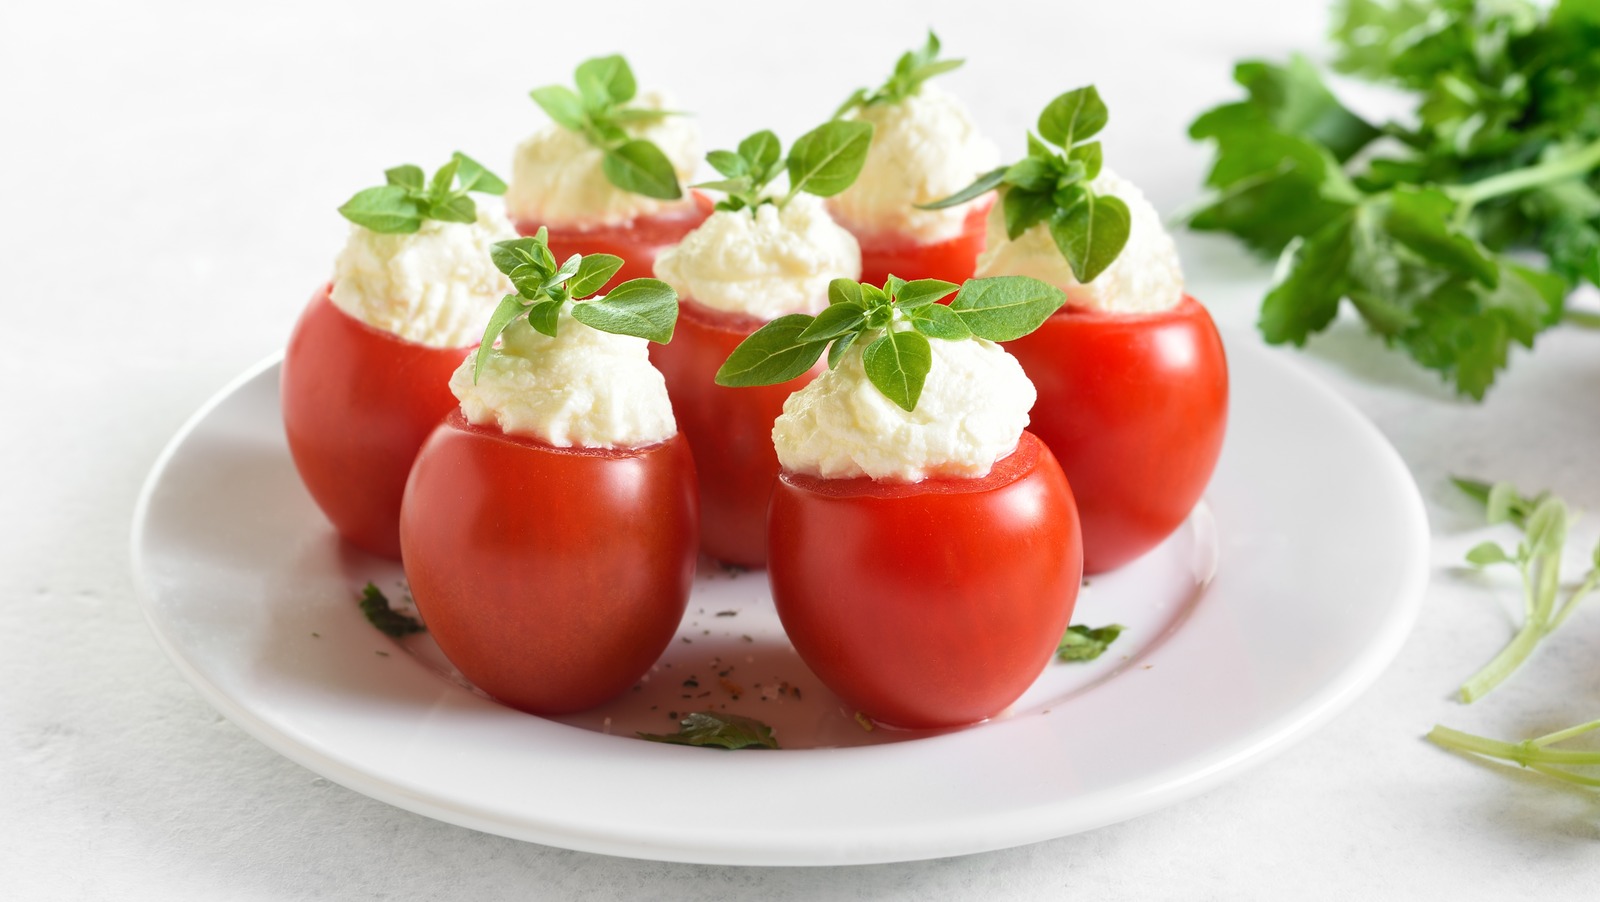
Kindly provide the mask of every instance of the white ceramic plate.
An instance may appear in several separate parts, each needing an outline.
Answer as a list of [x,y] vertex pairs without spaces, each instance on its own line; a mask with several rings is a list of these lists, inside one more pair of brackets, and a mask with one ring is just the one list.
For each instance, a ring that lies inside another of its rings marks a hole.
[[[805,669],[781,635],[761,573],[734,575],[704,565],[678,639],[640,688],[600,710],[557,723],[501,707],[462,684],[425,636],[397,644],[369,626],[354,601],[369,578],[395,595],[403,593],[399,568],[341,546],[300,486],[286,450],[278,413],[277,362],[268,360],[223,390],[182,428],[153,469],[134,517],[133,558],[149,624],[174,662],[218,710],[275,750],[334,781],[405,809],[479,830],[573,849],[662,860],[744,864],[844,864],[940,857],[1019,845],[1124,820],[1200,793],[1303,736],[1351,702],[1394,657],[1415,619],[1426,578],[1427,527],[1417,489],[1391,446],[1346,403],[1248,335],[1228,341],[1233,388],[1230,432],[1205,504],[1171,540],[1134,565],[1092,582],[1074,621],[1130,627],[1105,658],[1089,664],[1054,664],[1006,715],[980,725],[935,735],[864,729]],[[729,752],[641,742],[634,731],[672,732],[678,713],[710,709],[744,712],[773,723],[784,750]]]

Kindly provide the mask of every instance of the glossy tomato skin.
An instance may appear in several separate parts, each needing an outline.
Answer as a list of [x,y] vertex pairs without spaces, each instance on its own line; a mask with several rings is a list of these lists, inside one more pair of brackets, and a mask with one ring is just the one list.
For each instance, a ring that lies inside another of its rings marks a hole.
[[668,646],[684,613],[696,562],[698,516],[692,455],[682,435],[639,449],[614,450],[563,448],[469,424],[457,410],[434,431],[418,456],[407,487],[400,523],[405,570],[413,597],[429,631],[449,660],[474,684],[506,705],[539,715],[554,715],[591,708],[630,688]]
[[517,231],[524,236],[533,236],[542,225],[546,228],[549,247],[559,263],[573,254],[587,255],[601,253],[618,256],[624,261],[622,267],[602,289],[601,294],[621,282],[637,278],[654,278],[654,260],[665,250],[680,243],[686,234],[701,225],[713,210],[714,202],[701,192],[691,192],[695,203],[692,208],[664,215],[640,217],[621,224],[586,227],[555,225],[522,219],[514,221]]
[[1017,450],[983,479],[887,484],[865,479],[833,480],[783,473],[774,490],[769,519],[769,576],[776,608],[792,644],[818,677],[848,704],[882,723],[909,728],[936,728],[973,723],[998,713],[1023,693],[1049,661],[1070,619],[1082,576],[1081,540],[1072,491],[1047,447],[1026,431]]
[[743,567],[758,568],[766,565],[766,522],[768,502],[780,468],[772,440],[772,428],[790,394],[805,386],[826,367],[821,362],[804,376],[777,385],[741,388],[718,386],[713,377],[737,345],[766,322],[757,318],[719,312],[684,298],[672,342],[650,345],[651,361],[664,375],[679,429],[693,449],[701,492],[701,549],[713,559]]
[[398,526],[401,500],[411,464],[427,436],[456,404],[447,382],[471,348],[437,348],[414,343],[359,321],[332,304],[327,285],[310,302],[291,333],[281,371],[281,403],[287,441],[294,463],[309,493],[343,538],[369,552],[396,560],[400,555]]
[[1092,574],[1113,570],[1149,551],[1179,527],[1201,497],[1218,460],[1226,426],[1229,389],[1225,351],[1215,326],[1204,306],[1187,296],[1175,309],[1151,314],[1108,314],[1067,308],[1048,319],[1040,329],[1005,346],[1019,361],[1039,392],[1029,427],[1053,450],[1073,488],[1082,520],[1086,571]]
[[906,280],[937,279],[959,284],[974,276],[977,258],[986,247],[986,221],[992,199],[977,204],[965,218],[962,232],[950,239],[927,243],[922,243],[899,233],[858,231],[851,229],[861,246],[862,258],[862,282],[881,287],[891,274]]

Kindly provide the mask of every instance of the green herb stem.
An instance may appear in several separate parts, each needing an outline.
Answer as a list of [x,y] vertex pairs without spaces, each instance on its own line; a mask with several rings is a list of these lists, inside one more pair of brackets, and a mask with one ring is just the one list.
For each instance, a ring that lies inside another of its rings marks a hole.
[[[1600,766],[1600,752],[1592,751],[1547,748],[1549,737],[1513,743],[1490,739],[1437,725],[1426,735],[1428,740],[1444,748],[1509,762],[1570,783],[1588,786],[1600,786],[1600,779],[1570,772],[1557,765],[1584,767]],[[1553,737],[1569,738],[1600,726],[1600,720],[1549,735]]]
[[1529,619],[1509,643],[1486,665],[1462,685],[1460,693],[1463,702],[1470,703],[1489,693],[1521,666],[1548,632],[1544,622]]
[[1530,740],[1535,745],[1541,747],[1560,742],[1595,730],[1600,728],[1600,720],[1595,720]]
[[1585,328],[1600,329],[1600,314],[1585,311],[1567,310],[1563,317],[1566,322]]
[[1455,215],[1457,225],[1465,224],[1474,207],[1490,199],[1582,176],[1600,166],[1600,138],[1576,153],[1520,169],[1505,172],[1468,184],[1448,189],[1448,193],[1459,203]]

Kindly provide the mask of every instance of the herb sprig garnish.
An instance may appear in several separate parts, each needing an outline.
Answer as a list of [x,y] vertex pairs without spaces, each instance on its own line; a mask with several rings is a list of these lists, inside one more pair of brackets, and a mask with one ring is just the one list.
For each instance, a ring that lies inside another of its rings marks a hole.
[[[771,203],[781,208],[801,192],[823,197],[839,194],[855,182],[865,163],[874,128],[866,122],[834,120],[823,124],[797,139],[785,159],[782,154],[781,142],[773,132],[765,130],[754,133],[740,142],[736,151],[712,150],[705,158],[725,179],[697,184],[693,187],[725,192],[726,197],[715,205],[717,210],[753,209],[764,203]],[[770,197],[765,187],[784,171],[788,173],[790,190],[780,198]]]
[[399,638],[426,630],[421,620],[392,608],[387,597],[374,583],[368,582],[365,586],[359,600],[360,609],[371,624],[381,632],[392,638]]
[[1467,561],[1478,568],[1508,563],[1517,567],[1524,591],[1524,613],[1521,627],[1506,648],[1460,687],[1461,700],[1469,703],[1486,695],[1513,673],[1526,660],[1541,640],[1561,626],[1586,596],[1600,587],[1600,543],[1590,555],[1591,565],[1581,582],[1559,605],[1561,560],[1572,516],[1564,502],[1546,492],[1532,497],[1522,495],[1509,483],[1488,484],[1456,478],[1457,486],[1485,505],[1488,523],[1512,522],[1522,529],[1524,537],[1513,552],[1490,540],[1479,544],[1467,553]]
[[386,185],[363,189],[338,209],[339,213],[352,222],[374,232],[392,234],[416,233],[426,219],[464,224],[476,222],[477,207],[468,192],[501,195],[506,192],[506,184],[480,164],[458,151],[428,180],[421,168],[410,163],[385,170]]
[[1582,280],[1600,284],[1600,57],[1600,19],[1591,0],[1562,0],[1547,10],[1528,2],[1346,0],[1334,9],[1335,68],[1398,88],[1414,104],[1412,114],[1382,125],[1368,122],[1343,106],[1308,60],[1296,55],[1284,63],[1242,61],[1233,72],[1247,96],[1207,111],[1189,127],[1192,139],[1214,143],[1217,158],[1204,183],[1210,192],[1188,221],[1192,229],[1231,233],[1251,249],[1278,259],[1278,275],[1263,302],[1258,326],[1268,342],[1300,344],[1329,326],[1346,300],[1384,342],[1439,373],[1461,393],[1480,400],[1505,366],[1513,344],[1532,347],[1537,334],[1563,318],[1566,294]]
[[[1065,303],[1063,291],[1031,277],[1005,276],[969,280],[960,286],[933,278],[908,282],[891,275],[881,288],[842,277],[829,284],[829,306],[818,315],[792,314],[773,319],[738,345],[715,375],[716,384],[734,387],[770,385],[789,381],[807,372],[827,349],[829,369],[836,368],[852,345],[863,344],[862,362],[869,381],[885,396],[907,412],[915,409],[933,361],[928,339],[961,340],[975,337],[995,341],[1010,341],[1032,332]],[[948,306],[937,303],[952,293],[957,295]]]
[[638,733],[639,738],[656,742],[705,747],[716,747],[733,750],[748,748],[779,749],[772,727],[756,719],[731,713],[698,712],[688,714],[681,719],[678,732],[673,734]]
[[1097,194],[1089,184],[1104,168],[1101,142],[1088,140],[1105,128],[1110,114],[1093,84],[1057,96],[1041,113],[1037,123],[1038,136],[1028,134],[1028,155],[1018,162],[987,172],[966,188],[949,197],[918,206],[924,209],[942,209],[971,201],[992,190],[1002,190],[1001,201],[1007,235],[1013,241],[1034,226],[1043,222],[1079,283],[1089,284],[1115,260],[1126,244],[1132,227],[1129,209],[1119,197]]
[[651,141],[633,136],[626,130],[629,125],[655,121],[678,113],[626,106],[637,95],[637,83],[628,62],[620,54],[585,60],[575,71],[576,91],[560,84],[534,88],[529,95],[559,126],[582,135],[603,152],[602,169],[609,182],[623,190],[657,199],[674,200],[684,196],[674,166],[662,150]]
[[1600,766],[1600,751],[1549,748],[1555,744],[1600,729],[1600,719],[1517,743],[1502,742],[1437,725],[1427,734],[1427,739],[1439,746],[1461,752],[1514,763],[1552,778],[1578,786],[1600,787],[1600,778],[1575,772],[1569,768]]
[[877,89],[859,88],[835,111],[834,118],[839,118],[857,109],[869,106],[897,104],[919,93],[924,82],[936,76],[955,70],[965,63],[963,59],[937,59],[942,44],[931,29],[923,46],[906,52],[899,57],[888,80]]
[[679,307],[675,290],[665,282],[643,277],[618,284],[606,296],[581,300],[600,290],[623,264],[622,258],[607,254],[573,255],[558,266],[548,244],[547,230],[541,226],[536,235],[495,243],[490,252],[495,264],[509,279],[518,292],[504,296],[492,315],[475,355],[474,382],[481,375],[494,341],[513,322],[524,316],[535,331],[556,338],[560,313],[570,301],[573,319],[603,332],[638,337],[664,344],[672,339]]
[[1101,627],[1091,627],[1079,624],[1075,624],[1068,627],[1058,645],[1056,655],[1058,660],[1064,662],[1084,662],[1098,659],[1121,634],[1126,628],[1119,624],[1111,624]]

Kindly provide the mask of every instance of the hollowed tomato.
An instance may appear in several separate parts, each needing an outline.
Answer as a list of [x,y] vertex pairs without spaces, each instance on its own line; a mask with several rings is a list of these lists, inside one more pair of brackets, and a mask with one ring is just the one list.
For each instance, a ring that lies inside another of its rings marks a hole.
[[931,479],[909,485],[864,479],[832,480],[784,472],[774,488],[769,518],[769,577],[777,611],[796,651],[827,686],[862,713],[887,724],[915,728],[963,725],[992,716],[1017,699],[1046,666],[1069,622],[1080,584],[1082,563],[1079,526],[1071,489],[1047,447],[1025,431],[1017,449],[981,479]]
[[768,501],[780,467],[771,437],[773,425],[789,395],[807,384],[826,367],[821,362],[809,373],[792,381],[770,386],[732,388],[716,385],[713,377],[737,345],[766,322],[757,318],[720,312],[683,299],[672,343],[650,345],[651,361],[664,375],[679,429],[692,447],[699,479],[701,506],[701,547],[709,557],[746,568],[766,566],[766,521]]
[[343,538],[366,551],[398,560],[400,553],[398,526],[401,500],[409,470],[424,440],[456,403],[447,382],[470,348],[437,348],[414,343],[359,321],[333,305],[326,285],[307,306],[291,333],[281,372],[282,411],[290,453],[306,489]]
[[622,282],[637,278],[654,278],[654,262],[661,252],[680,243],[686,234],[701,225],[713,210],[714,202],[704,194],[692,192],[694,204],[687,209],[657,216],[642,216],[621,224],[585,226],[555,225],[522,219],[513,222],[519,234],[533,236],[542,225],[546,228],[549,247],[559,262],[573,254],[589,255],[599,253],[615,255],[624,261],[622,267],[602,289],[601,293]]
[[985,250],[987,215],[992,204],[991,200],[978,203],[966,216],[961,233],[949,239],[924,243],[899,233],[858,231],[841,221],[855,235],[861,247],[862,259],[861,281],[880,287],[891,274],[907,280],[938,279],[959,284],[974,276],[977,257]]
[[434,431],[419,454],[406,490],[400,528],[406,576],[419,613],[444,654],[472,683],[505,704],[535,714],[559,714],[590,708],[630,688],[670,643],[686,607],[696,560],[698,516],[693,459],[682,435],[639,449],[562,448],[467,423],[458,409]]
[[1151,314],[1110,314],[1064,308],[1032,333],[1004,346],[1019,360],[1039,392],[1031,416],[1030,428],[1051,448],[1072,485],[1082,520],[1085,567],[1090,574],[1112,570],[1149,551],[1178,528],[1199,500],[1217,463],[1225,431],[1228,402],[1228,376],[1224,349],[1212,319],[1202,304],[1187,296],[1175,309]]

